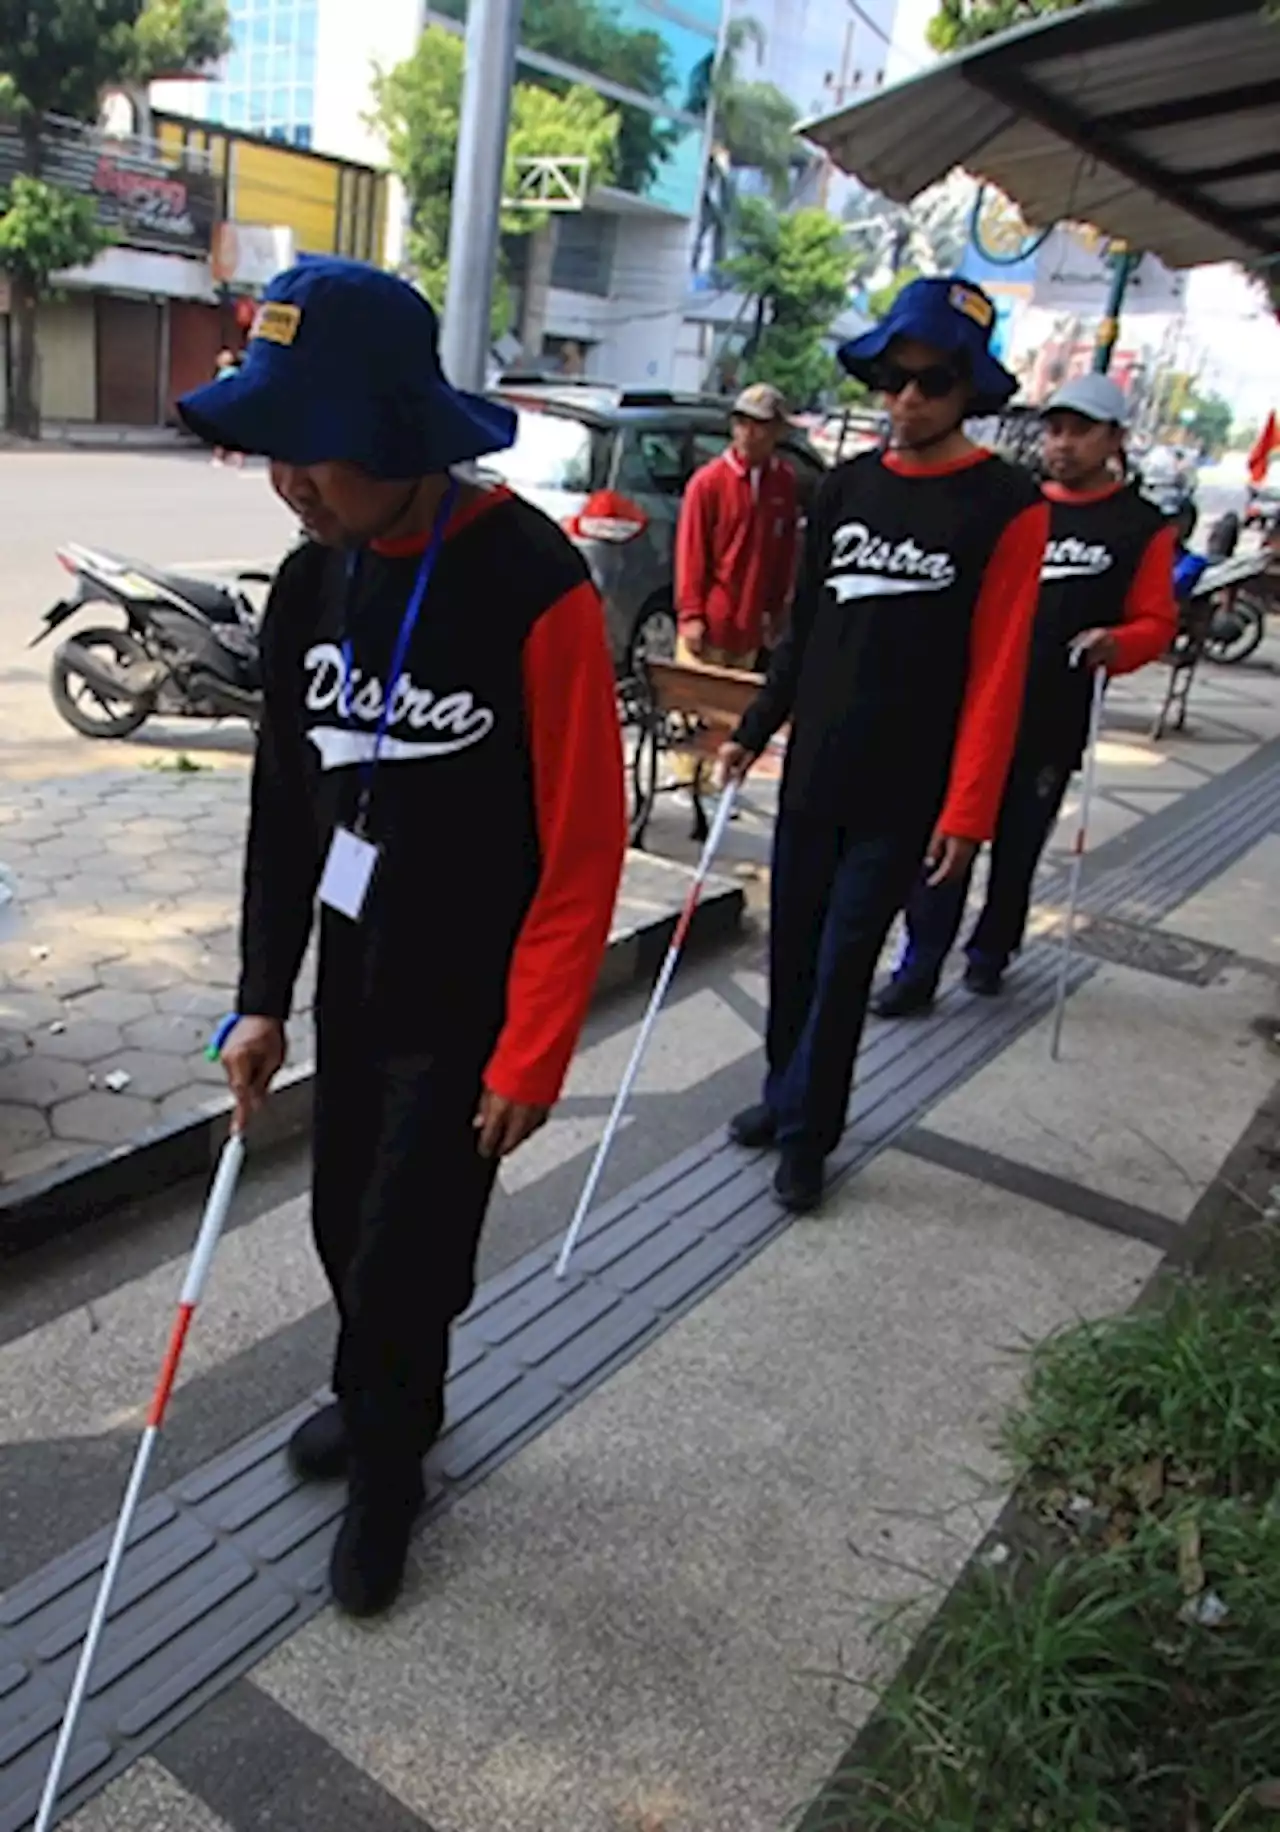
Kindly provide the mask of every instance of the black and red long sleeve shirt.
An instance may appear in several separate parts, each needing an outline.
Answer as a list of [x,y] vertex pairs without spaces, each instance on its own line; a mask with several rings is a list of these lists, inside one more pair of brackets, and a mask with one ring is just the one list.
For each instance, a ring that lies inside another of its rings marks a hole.
[[1173,588],[1175,532],[1162,513],[1131,486],[1115,483],[1095,492],[1078,492],[1050,482],[1044,487],[1050,518],[1018,749],[1030,762],[1076,767],[1087,742],[1091,688],[1088,670],[1070,666],[1071,642],[1088,629],[1111,628],[1115,644],[1108,671],[1114,675],[1128,673],[1158,658],[1172,645],[1178,624]]
[[308,543],[283,562],[269,601],[262,638],[265,711],[254,774],[244,893],[240,1011],[286,1017],[312,924],[319,875],[335,826],[351,824],[387,693],[393,702],[372,789],[367,832],[382,853],[359,923],[323,908],[317,1014],[323,1054],[326,1029],[384,1052],[443,1053],[483,1066],[486,1085],[512,1100],[550,1106],[559,1094],[607,941],[625,846],[624,799],[614,681],[599,597],[572,545],[543,514],[508,492],[467,490],[451,516],[398,682],[385,679],[427,538],[367,548],[351,581],[342,555]]
[[924,469],[902,467],[894,454],[866,453],[835,469],[823,484],[812,510],[790,628],[773,657],[767,683],[738,726],[737,739],[757,753],[788,718],[792,726],[782,791],[782,812],[835,821],[851,833],[926,832],[935,823],[948,834],[980,841],[992,834],[1018,730],[1049,513],[1028,473],[977,447],[957,461]]

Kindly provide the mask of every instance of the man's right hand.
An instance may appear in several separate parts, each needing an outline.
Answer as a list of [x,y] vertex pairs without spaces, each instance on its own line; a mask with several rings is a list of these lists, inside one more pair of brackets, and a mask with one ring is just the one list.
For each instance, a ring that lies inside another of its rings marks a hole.
[[705,621],[700,619],[693,619],[679,624],[679,637],[685,649],[695,659],[701,659],[706,643],[707,627]]
[[264,1103],[272,1082],[284,1064],[287,1051],[284,1025],[275,1018],[250,1015],[239,1019],[222,1048],[221,1058],[235,1103],[234,1125],[236,1132],[243,1132]]
[[722,745],[718,754],[721,782],[723,786],[731,781],[742,782],[756,761],[758,754],[750,751],[743,745],[735,741],[730,741]]

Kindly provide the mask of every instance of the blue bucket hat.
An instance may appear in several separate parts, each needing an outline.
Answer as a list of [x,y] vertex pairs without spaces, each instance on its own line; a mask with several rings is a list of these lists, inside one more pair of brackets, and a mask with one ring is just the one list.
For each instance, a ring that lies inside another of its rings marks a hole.
[[204,442],[297,465],[345,460],[382,479],[414,479],[510,446],[516,437],[516,417],[509,408],[451,387],[440,368],[437,315],[424,297],[400,278],[358,261],[324,257],[305,259],[276,276],[266,288],[253,321],[245,359],[238,372],[188,393],[176,405],[186,425]]
[[963,356],[976,394],[969,411],[976,415],[993,412],[1004,405],[1017,390],[1017,380],[990,353],[989,344],[996,320],[994,303],[983,289],[957,275],[917,279],[902,290],[886,315],[875,327],[844,345],[838,351],[839,362],[856,379],[874,385],[876,366],[896,338],[909,338],[930,344],[952,356]]

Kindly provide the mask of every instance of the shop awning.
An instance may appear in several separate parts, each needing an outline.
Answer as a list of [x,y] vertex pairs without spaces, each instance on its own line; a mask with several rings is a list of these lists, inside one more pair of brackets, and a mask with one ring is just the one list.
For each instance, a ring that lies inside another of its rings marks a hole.
[[1005,191],[1032,225],[1079,220],[1179,268],[1232,259],[1251,265],[1280,263],[1280,22],[1264,18],[1259,0],[1106,0],[999,36],[903,83],[800,127],[802,135],[827,151],[840,168],[903,205],[958,166]]

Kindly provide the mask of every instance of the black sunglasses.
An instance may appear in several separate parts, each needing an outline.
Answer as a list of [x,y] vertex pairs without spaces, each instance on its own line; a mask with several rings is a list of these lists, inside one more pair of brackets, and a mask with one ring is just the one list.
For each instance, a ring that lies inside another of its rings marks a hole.
[[871,378],[873,387],[884,394],[896,396],[902,393],[914,382],[923,398],[930,400],[941,400],[960,386],[965,379],[955,367],[941,363],[914,370],[894,361],[884,361],[876,365]]

